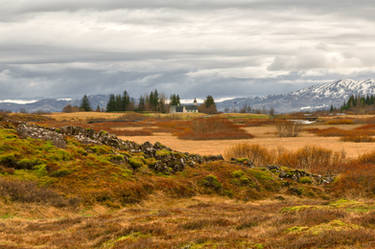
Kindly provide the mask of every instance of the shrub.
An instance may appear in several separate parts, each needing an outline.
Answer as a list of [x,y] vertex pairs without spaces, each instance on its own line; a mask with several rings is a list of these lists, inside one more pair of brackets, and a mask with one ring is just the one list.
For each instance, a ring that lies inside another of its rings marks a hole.
[[306,146],[301,149],[295,152],[284,152],[279,155],[277,160],[278,164],[287,166],[293,168],[303,169],[312,172],[327,174],[331,174],[338,171],[340,167],[345,163],[345,152],[336,152],[318,147],[312,146]]
[[276,126],[277,132],[280,137],[294,137],[298,136],[298,135],[301,130],[302,126],[300,123],[292,121],[278,121],[277,123],[276,121]]
[[233,146],[227,150],[224,154],[227,159],[234,158],[245,158],[247,159],[255,165],[262,166],[272,163],[272,157],[270,151],[258,145],[252,145],[244,143],[240,144],[238,144]]

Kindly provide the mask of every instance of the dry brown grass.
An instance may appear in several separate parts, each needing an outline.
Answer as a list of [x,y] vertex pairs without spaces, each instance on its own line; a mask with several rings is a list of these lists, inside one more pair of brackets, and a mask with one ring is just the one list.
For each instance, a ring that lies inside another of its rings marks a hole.
[[226,158],[246,158],[258,166],[263,166],[271,164],[281,165],[299,169],[308,170],[308,171],[323,174],[331,174],[336,172],[340,172],[341,169],[346,160],[346,156],[344,152],[335,152],[323,148],[312,146],[306,146],[294,152],[280,148],[277,150],[270,150],[259,145],[243,144],[237,144],[227,150],[224,154]]
[[[232,248],[236,249],[249,248],[342,248],[355,248],[359,247],[370,248],[374,243],[375,234],[373,227],[374,214],[370,212],[362,212],[356,213],[347,208],[352,206],[336,207],[327,202],[288,198],[284,201],[273,200],[244,203],[223,198],[202,196],[181,200],[167,199],[163,196],[157,195],[149,200],[117,211],[106,211],[101,214],[95,213],[91,216],[79,215],[57,219],[25,219],[13,217],[0,220],[2,236],[0,242],[1,248],[75,248],[106,248],[110,249],[119,248],[145,248],[149,249],[158,248]],[[372,207],[372,202],[362,202],[356,206]],[[344,225],[340,227],[329,226],[333,222]],[[302,205],[307,207],[298,209]],[[289,209],[294,211],[284,212]]]
[[234,158],[246,158],[250,161],[255,165],[265,165],[273,163],[273,158],[270,152],[270,151],[265,148],[258,145],[252,145],[244,143],[239,144],[235,145],[228,150],[224,153],[225,158],[229,159]]
[[276,127],[278,136],[281,137],[294,137],[298,136],[298,135],[302,129],[302,125],[299,123],[291,121],[284,121],[283,120],[275,122]]

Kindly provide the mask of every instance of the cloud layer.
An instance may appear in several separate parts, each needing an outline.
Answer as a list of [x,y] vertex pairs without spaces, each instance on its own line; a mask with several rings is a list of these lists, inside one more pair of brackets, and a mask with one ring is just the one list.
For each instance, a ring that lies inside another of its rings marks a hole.
[[203,97],[208,94],[220,97],[260,95],[278,93],[303,87],[319,81],[346,78],[370,78],[375,76],[375,32],[374,1],[360,1],[339,0],[330,1],[268,0],[236,0],[230,1],[214,0],[200,1],[196,0],[180,1],[160,0],[156,1],[136,0],[119,1],[111,0],[67,0],[63,1],[47,0],[4,0],[0,4],[0,99],[18,98],[78,96],[85,94],[111,93],[127,89],[133,95],[137,96],[155,88],[168,94],[178,91],[184,98]]

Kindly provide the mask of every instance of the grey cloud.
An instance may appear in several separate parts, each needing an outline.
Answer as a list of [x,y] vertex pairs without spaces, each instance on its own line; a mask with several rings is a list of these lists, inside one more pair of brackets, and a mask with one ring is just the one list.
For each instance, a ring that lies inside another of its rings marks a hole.
[[60,96],[79,96],[83,94],[108,93],[128,89],[135,97],[156,87],[165,93],[180,92],[185,98],[200,97],[210,94],[220,97],[273,94],[295,89],[312,84],[316,81],[343,78],[371,77],[375,75],[374,44],[375,35],[373,11],[375,6],[373,1],[342,1],[256,0],[233,0],[182,1],[162,0],[158,1],[134,0],[121,1],[77,0],[56,1],[50,0],[13,0],[0,2],[0,98]]

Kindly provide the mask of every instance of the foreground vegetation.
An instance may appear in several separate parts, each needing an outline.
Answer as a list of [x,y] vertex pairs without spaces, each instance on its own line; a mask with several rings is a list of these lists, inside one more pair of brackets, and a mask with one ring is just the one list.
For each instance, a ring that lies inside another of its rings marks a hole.
[[[285,151],[273,151],[267,148],[242,144],[230,148],[226,154],[227,161],[219,161],[198,163],[179,170],[169,169],[161,171],[155,170],[154,165],[162,158],[178,152],[162,149],[156,152],[157,157],[151,158],[144,153],[118,149],[103,144],[85,144],[72,137],[66,138],[66,146],[57,147],[50,141],[21,137],[16,129],[18,122],[35,122],[49,126],[55,124],[70,124],[66,121],[60,123],[40,116],[25,115],[0,118],[0,244],[1,248],[305,248],[372,248],[375,244],[375,204],[372,200],[375,195],[375,153],[366,154],[354,159],[348,159],[343,155],[318,147],[307,147],[295,152]],[[310,176],[294,177],[299,171],[335,176],[332,183],[318,183]],[[247,121],[241,118],[242,125],[265,121]],[[275,165],[282,169],[282,175],[271,165]]]

